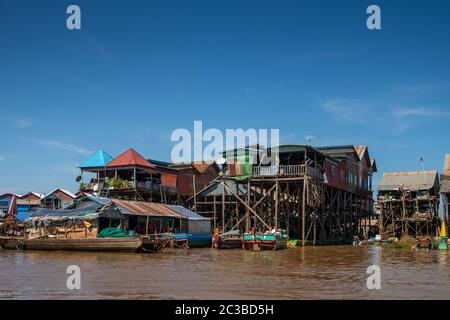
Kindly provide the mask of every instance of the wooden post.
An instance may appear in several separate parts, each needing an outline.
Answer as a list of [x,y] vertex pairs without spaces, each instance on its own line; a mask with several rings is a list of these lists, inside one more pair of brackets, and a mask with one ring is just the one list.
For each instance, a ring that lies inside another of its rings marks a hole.
[[275,195],[275,230],[279,229],[278,228],[278,224],[279,204],[279,183],[278,178],[276,182]]
[[290,231],[289,232],[290,226],[290,203],[291,199],[289,185],[290,184],[289,181],[286,185],[287,201],[286,205],[287,207],[287,213],[285,214],[286,224],[286,232],[288,237],[289,237]]
[[299,185],[297,192],[297,230],[297,236],[300,240],[300,238],[302,231],[301,223],[302,223],[301,217],[302,205],[300,201],[301,195],[301,189]]
[[222,194],[222,232],[225,232],[225,186],[223,181],[222,183],[222,189],[223,187]]
[[[137,190],[137,170],[135,166],[134,170],[133,175],[134,173],[134,189]],[[135,201],[139,200],[137,198],[137,192],[135,192]]]
[[250,224],[249,215],[249,211],[248,207],[250,207],[250,203],[251,189],[250,178],[247,183],[247,204],[246,213],[245,228],[245,232],[249,233]]
[[214,219],[214,228],[218,227],[217,226],[217,220],[216,205],[216,197],[214,194],[213,199],[214,203],[213,207]]
[[192,182],[193,180],[193,184],[194,200],[194,212],[197,212],[197,201],[196,184],[196,178],[195,174],[193,174],[193,178]]
[[147,236],[148,234],[148,227],[149,221],[149,217],[147,214],[146,219],[146,227],[145,230]]
[[348,195],[346,191],[344,191],[344,195],[343,210],[343,223],[344,221],[343,230],[343,239],[344,243],[346,241],[346,237],[347,221],[347,208],[348,210],[347,195]]
[[403,234],[407,235],[408,233],[407,223],[405,219],[406,217],[405,199],[405,193],[406,192],[402,191],[402,234]]
[[305,240],[306,232],[305,228],[306,218],[306,213],[305,215],[306,207],[306,192],[307,178],[305,174],[303,181],[303,187],[302,206],[302,246],[305,246],[306,242],[305,244],[306,238]]
[[153,200],[153,173],[151,173],[150,176],[150,182],[151,180],[150,187],[150,202],[154,201]]

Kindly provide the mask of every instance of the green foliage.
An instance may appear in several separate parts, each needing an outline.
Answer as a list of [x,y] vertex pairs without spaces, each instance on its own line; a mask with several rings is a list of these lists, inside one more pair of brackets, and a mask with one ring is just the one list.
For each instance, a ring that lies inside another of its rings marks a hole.
[[79,190],[81,191],[85,191],[87,188],[87,184],[85,183],[80,183],[79,186]]
[[107,179],[106,184],[110,187],[111,187],[115,189],[126,189],[131,187],[131,182],[127,180],[119,178],[117,178]]

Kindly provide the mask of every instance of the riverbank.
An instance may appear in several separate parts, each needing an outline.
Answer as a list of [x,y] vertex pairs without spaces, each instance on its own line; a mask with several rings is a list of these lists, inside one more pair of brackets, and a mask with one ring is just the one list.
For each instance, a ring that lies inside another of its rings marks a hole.
[[[192,249],[189,256],[181,254],[153,254],[105,253],[0,251],[0,299],[7,299],[444,299],[450,297],[450,260],[448,251],[426,251],[400,250],[381,247],[335,246],[299,247],[278,251],[253,252],[241,250]],[[67,290],[66,285],[67,277],[66,270],[69,265],[78,265],[81,271],[81,290]],[[366,271],[369,265],[379,265],[381,269],[381,290],[368,290],[366,284],[368,275]]]

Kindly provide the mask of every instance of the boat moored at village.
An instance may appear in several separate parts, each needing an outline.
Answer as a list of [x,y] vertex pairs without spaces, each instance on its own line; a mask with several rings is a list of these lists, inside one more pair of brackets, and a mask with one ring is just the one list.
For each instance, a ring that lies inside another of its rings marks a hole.
[[220,235],[217,231],[214,235],[213,240],[213,248],[220,249],[225,249],[242,248],[243,242],[243,236],[240,232],[239,230],[232,230],[221,234]]
[[257,251],[262,250],[278,250],[287,248],[288,237],[285,230],[280,229],[276,231],[272,230],[271,232],[259,233],[253,232],[244,234],[243,245],[244,249],[249,250]]
[[62,251],[84,251],[107,252],[136,252],[142,247],[142,240],[137,237],[124,237],[122,238],[86,238],[76,239],[54,238],[32,239],[10,239],[3,242],[3,248],[6,249],[31,250]]

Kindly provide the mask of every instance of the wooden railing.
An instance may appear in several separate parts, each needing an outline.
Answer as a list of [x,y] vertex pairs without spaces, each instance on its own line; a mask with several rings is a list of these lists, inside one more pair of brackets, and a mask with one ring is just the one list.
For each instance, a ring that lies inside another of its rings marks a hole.
[[310,166],[300,165],[280,165],[276,166],[269,166],[253,167],[253,176],[294,176],[309,175],[319,179],[323,179],[323,175],[321,174],[320,170]]

